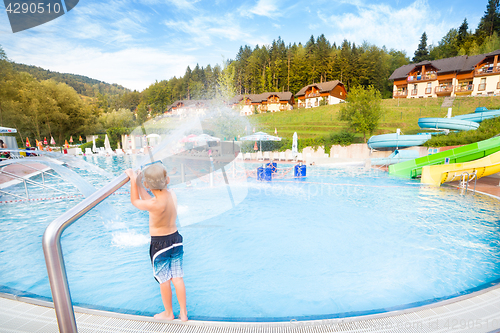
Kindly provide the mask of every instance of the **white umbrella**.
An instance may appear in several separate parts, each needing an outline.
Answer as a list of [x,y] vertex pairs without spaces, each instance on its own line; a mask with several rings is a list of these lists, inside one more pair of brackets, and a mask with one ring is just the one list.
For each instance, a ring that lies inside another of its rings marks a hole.
[[111,147],[108,136],[107,137],[107,133],[105,136],[105,140],[104,144],[106,151],[112,150],[111,149]]
[[292,156],[295,158],[298,154],[298,147],[297,138],[297,134],[295,131],[293,135],[292,152]]
[[263,141],[281,141],[280,137],[270,135],[264,132],[256,132],[256,133],[240,138],[241,141],[260,141],[260,150],[262,150],[261,143]]
[[220,140],[220,138],[214,137],[204,133],[202,134],[201,134],[196,137],[196,141],[208,142],[215,141],[219,142]]
[[93,136],[93,146],[92,151],[95,153],[97,153],[97,150],[95,140],[95,136]]
[[17,133],[17,130],[13,128],[3,127],[0,126],[0,133]]
[[152,134],[147,135],[148,142],[149,146],[156,146],[161,140],[161,136],[157,134],[154,133]]

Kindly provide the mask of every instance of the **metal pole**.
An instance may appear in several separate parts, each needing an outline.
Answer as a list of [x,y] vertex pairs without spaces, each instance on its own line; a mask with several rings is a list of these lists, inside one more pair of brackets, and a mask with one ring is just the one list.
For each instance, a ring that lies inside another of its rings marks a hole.
[[124,173],[97,191],[53,221],[46,229],[43,236],[42,243],[48,274],[57,319],[58,323],[59,331],[65,333],[69,332],[76,333],[77,329],[67,278],[61,247],[60,239],[61,235],[65,229],[110,195],[129,181],[129,177]]
[[185,168],[183,163],[181,163],[181,183],[184,183],[185,181]]

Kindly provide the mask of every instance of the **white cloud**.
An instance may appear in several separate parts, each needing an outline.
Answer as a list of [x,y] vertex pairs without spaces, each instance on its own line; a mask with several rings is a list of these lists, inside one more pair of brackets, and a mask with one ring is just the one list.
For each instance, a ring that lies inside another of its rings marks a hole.
[[258,2],[252,7],[245,5],[239,8],[240,15],[250,17],[254,15],[263,16],[270,18],[276,18],[280,17],[284,14],[281,9],[276,0],[258,0]]
[[[174,76],[182,76],[187,66],[197,61],[192,56],[183,54],[173,54],[151,47],[127,48],[116,51],[109,51],[94,47],[86,47],[61,40],[37,37],[27,38],[15,44],[13,48],[6,49],[8,56],[17,62],[33,65],[63,73],[79,74],[110,83],[117,83],[129,88],[141,91],[157,80],[169,79]],[[31,56],[34,49],[38,50],[36,57]],[[50,44],[51,48],[43,47]]]
[[404,8],[398,9],[386,4],[365,4],[358,0],[350,3],[358,9],[354,12],[327,16],[322,12],[318,12],[318,16],[323,23],[332,27],[335,31],[326,37],[338,43],[344,39],[361,44],[364,40],[380,47],[384,45],[389,48],[406,51],[408,55],[412,54],[418,45],[421,35],[425,31],[428,37],[428,44],[437,43],[446,33],[450,27],[450,23],[443,20],[440,14],[431,8],[425,0],[417,0]]
[[232,14],[229,13],[222,16],[196,16],[188,21],[178,21],[168,20],[163,23],[168,27],[180,33],[184,33],[190,35],[191,39],[190,41],[185,41],[184,44],[195,44],[209,46],[214,44],[214,39],[224,39],[232,41],[245,40],[253,39],[248,32],[244,32],[239,25],[239,22],[235,20]]

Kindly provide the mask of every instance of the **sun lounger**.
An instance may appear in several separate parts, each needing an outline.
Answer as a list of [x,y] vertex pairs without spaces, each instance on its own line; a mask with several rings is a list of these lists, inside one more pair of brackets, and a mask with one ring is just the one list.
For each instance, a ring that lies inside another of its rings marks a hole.
[[279,154],[279,158],[280,162],[282,159],[283,161],[287,159],[286,158],[285,152],[280,152]]
[[263,160],[270,160],[270,153],[268,152],[264,152],[263,155]]
[[132,155],[133,153],[133,151],[129,149],[125,151],[127,155]]
[[237,160],[243,160],[243,155],[240,151],[240,153],[238,153],[237,158]]
[[244,160],[251,160],[251,154],[249,153],[245,153],[244,156]]
[[273,155],[273,159],[275,160],[279,160],[279,154],[280,156],[279,152],[274,152]]
[[293,154],[290,152],[286,152],[286,160],[290,161],[293,160]]
[[115,150],[116,154],[117,155],[124,155],[124,151],[121,149],[117,149]]
[[257,154],[257,160],[259,161],[263,161],[264,159],[261,151],[258,151]]
[[91,148],[85,148],[85,155],[92,155],[93,153]]
[[297,156],[296,161],[304,161],[302,153],[298,153]]

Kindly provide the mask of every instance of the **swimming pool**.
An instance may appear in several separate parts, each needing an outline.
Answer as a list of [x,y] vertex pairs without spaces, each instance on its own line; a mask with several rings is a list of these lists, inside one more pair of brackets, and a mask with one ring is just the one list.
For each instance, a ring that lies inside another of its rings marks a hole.
[[[244,197],[236,207],[197,223],[185,223],[179,230],[184,237],[186,282],[190,319],[269,321],[297,319],[317,319],[381,311],[433,301],[496,282],[500,277],[499,209],[496,200],[486,196],[460,196],[454,189],[422,187],[418,182],[391,178],[384,173],[360,168],[340,169],[316,166],[308,168],[308,178],[301,180],[289,178],[264,184],[253,180],[231,186],[234,194],[243,193]],[[152,277],[148,254],[147,215],[130,206],[128,195],[117,194],[111,197],[65,231],[62,244],[73,303],[123,312],[151,315],[162,310],[159,288]],[[0,286],[50,298],[50,292],[41,249],[41,237],[48,223],[80,199],[76,198],[2,205]],[[217,185],[211,189],[201,182],[193,182],[193,187],[177,186],[180,222],[205,214],[213,208],[199,203],[226,194],[226,187]],[[134,161],[126,157],[94,157],[96,163],[115,174]],[[83,177],[98,185],[100,177],[82,172]],[[257,166],[245,164],[251,170]]]

